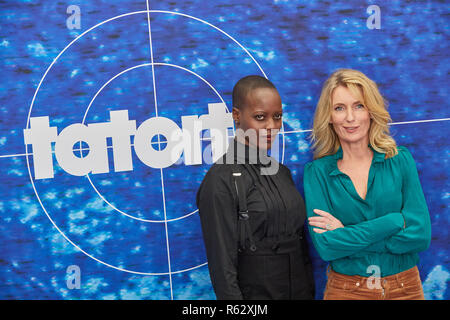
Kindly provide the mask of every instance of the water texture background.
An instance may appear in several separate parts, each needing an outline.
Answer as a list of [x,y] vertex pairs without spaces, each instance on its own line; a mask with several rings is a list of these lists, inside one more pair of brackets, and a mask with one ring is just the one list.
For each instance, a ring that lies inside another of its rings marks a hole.
[[[283,101],[285,139],[284,162],[291,170],[298,187],[302,191],[303,165],[312,159],[308,137],[314,110],[323,81],[337,68],[357,68],[376,81],[387,101],[394,124],[391,129],[398,144],[408,147],[415,159],[432,220],[432,240],[430,248],[420,254],[419,269],[427,299],[448,299],[449,264],[448,257],[449,200],[450,194],[448,77],[449,73],[449,5],[444,1],[250,1],[246,0],[188,1],[149,1],[154,72],[153,82],[146,1],[8,1],[0,1],[0,63],[1,67],[0,108],[0,299],[214,299],[195,202],[195,193],[210,164],[185,166],[182,157],[177,164],[162,170],[147,167],[133,154],[133,171],[114,173],[112,148],[109,148],[110,172],[86,177],[71,176],[62,170],[54,159],[54,179],[30,180],[23,136],[28,117],[49,116],[51,125],[61,130],[71,124],[109,121],[109,110],[126,110],[137,125],[157,114],[169,118],[181,126],[181,116],[207,114],[208,103],[224,102],[231,109],[231,90],[237,80],[248,74],[266,75],[278,88]],[[311,246],[314,262],[317,297],[321,299],[326,280],[324,264]],[[371,29],[366,26],[369,5],[379,5],[382,29]],[[81,10],[81,29],[69,29],[65,21],[72,15],[66,9],[76,4]],[[67,267],[77,265],[81,273],[80,289],[69,289]],[[127,69],[113,80],[93,99],[106,82]],[[30,169],[33,173],[33,157],[28,156]]]

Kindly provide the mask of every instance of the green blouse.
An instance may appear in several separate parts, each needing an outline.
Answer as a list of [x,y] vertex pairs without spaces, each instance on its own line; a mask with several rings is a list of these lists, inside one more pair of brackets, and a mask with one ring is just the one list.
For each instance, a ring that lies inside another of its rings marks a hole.
[[366,199],[362,199],[356,191],[350,178],[338,169],[337,162],[343,155],[341,147],[335,155],[326,156],[306,164],[304,171],[304,187],[307,217],[315,216],[313,209],[319,209],[328,212],[341,221],[344,227],[322,233],[312,232],[313,226],[308,226],[314,246],[323,260],[329,261],[333,270],[342,274],[368,277],[372,275],[374,266],[378,266],[382,277],[398,273],[413,267],[418,263],[418,252],[428,249],[431,237],[431,224],[428,210],[413,157],[405,147],[398,146],[398,155],[385,160],[385,154],[373,151],[373,158],[369,172]]

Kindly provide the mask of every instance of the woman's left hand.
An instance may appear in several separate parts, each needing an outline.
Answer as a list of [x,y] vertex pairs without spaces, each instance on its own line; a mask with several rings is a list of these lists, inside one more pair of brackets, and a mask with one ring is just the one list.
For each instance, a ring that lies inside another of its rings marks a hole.
[[311,226],[319,227],[317,228],[313,228],[313,231],[317,233],[322,233],[340,228],[343,228],[344,226],[340,221],[329,213],[325,211],[317,209],[314,209],[313,212],[320,216],[316,216],[308,218],[308,221]]

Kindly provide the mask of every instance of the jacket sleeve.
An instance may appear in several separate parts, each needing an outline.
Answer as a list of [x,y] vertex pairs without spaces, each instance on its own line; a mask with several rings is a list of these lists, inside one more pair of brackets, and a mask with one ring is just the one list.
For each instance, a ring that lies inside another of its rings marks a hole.
[[[404,221],[401,213],[390,213],[375,219],[362,222],[355,225],[351,225],[322,233],[317,233],[313,231],[313,227],[309,226],[310,233],[314,246],[323,260],[328,261],[334,260],[355,254],[372,244],[380,241],[387,237],[394,235],[402,229]],[[304,187],[307,217],[315,216],[314,209],[319,209],[328,212],[334,216],[329,195],[325,185],[324,177],[322,177],[312,162],[305,166],[304,175]]]
[[217,299],[224,300],[232,299],[239,300],[243,298],[237,280],[237,264],[238,244],[237,221],[237,209],[231,185],[227,179],[228,177],[221,174],[216,170],[208,173],[203,181],[197,194],[197,201],[206,251],[210,275],[212,283]]
[[373,252],[387,252],[395,254],[416,253],[426,250],[429,246],[431,239],[431,226],[430,217],[414,160],[410,152],[404,147],[398,147],[399,151],[399,165],[402,171],[403,180],[402,189],[402,198],[403,200],[401,212],[404,218],[405,224],[405,228],[398,233],[373,245],[369,246],[367,250]]

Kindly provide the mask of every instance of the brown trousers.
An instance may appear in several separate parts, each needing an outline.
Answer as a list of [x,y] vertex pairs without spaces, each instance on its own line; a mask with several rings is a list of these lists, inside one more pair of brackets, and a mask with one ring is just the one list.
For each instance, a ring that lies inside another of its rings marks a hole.
[[374,278],[374,277],[351,276],[338,273],[334,271],[330,268],[328,272],[328,279],[323,300],[424,300],[423,290],[417,266],[407,270],[390,276]]

